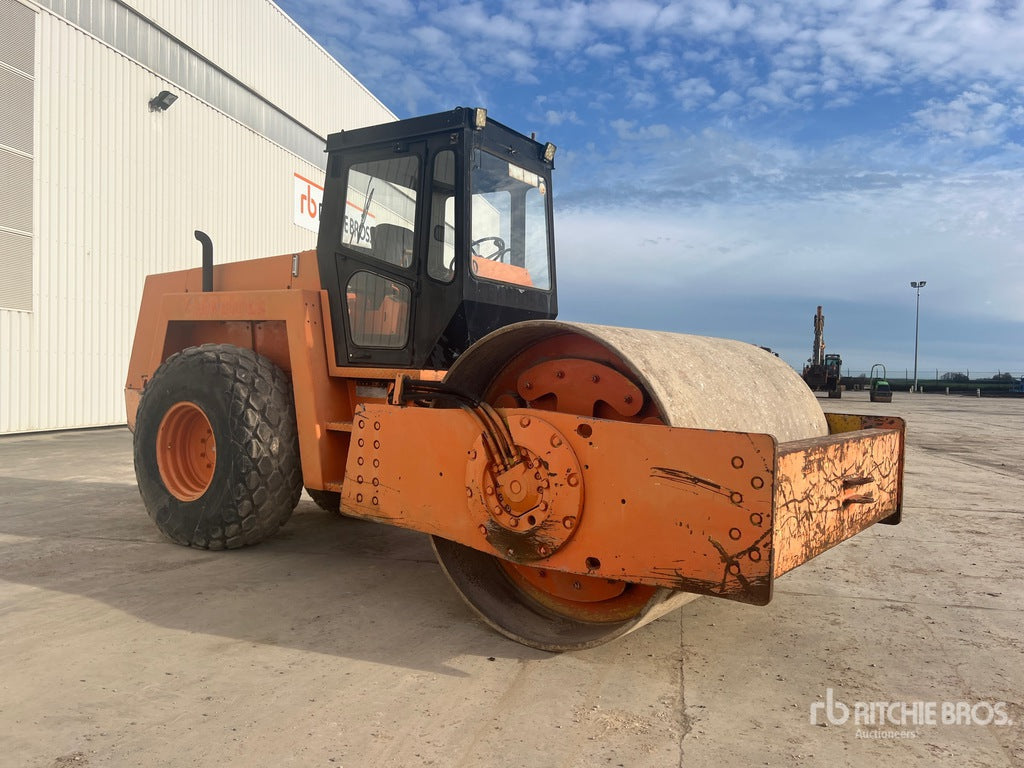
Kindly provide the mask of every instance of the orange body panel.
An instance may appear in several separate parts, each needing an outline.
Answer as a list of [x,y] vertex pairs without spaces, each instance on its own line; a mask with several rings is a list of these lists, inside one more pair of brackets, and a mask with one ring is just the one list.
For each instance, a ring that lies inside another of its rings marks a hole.
[[533,283],[529,273],[525,268],[502,262],[495,261],[474,255],[472,259],[472,270],[474,275],[484,279],[531,287]]
[[[443,536],[510,561],[551,570],[671,588],[759,604],[770,601],[773,578],[900,509],[900,430],[865,430],[779,446],[771,436],[609,421],[527,409],[500,409],[517,444],[527,455],[511,481],[501,475],[490,461],[476,421],[463,411],[374,405],[358,407],[342,500],[345,513]],[[872,502],[851,501],[849,478],[872,488]]]
[[[207,333],[217,322],[230,329],[236,323],[249,327],[249,333],[236,333],[229,343],[251,348],[270,359],[291,375],[304,478],[315,483],[342,478],[349,433],[327,429],[329,423],[351,421],[350,393],[345,381],[328,375],[320,291],[301,290],[165,294],[158,299],[153,339],[165,339],[166,344],[154,343],[149,351],[149,357],[140,362],[140,369],[151,373],[182,344],[187,345],[225,341],[224,335]],[[260,333],[260,326],[268,326],[284,330]],[[185,330],[175,333],[175,324],[185,325]]]
[[899,482],[900,432],[869,429],[859,432],[785,444],[777,459],[778,475],[774,575],[779,576],[875,523],[892,516],[899,506]]
[[[163,296],[174,294],[202,294],[202,269],[187,270],[151,275],[146,278],[129,366],[126,388],[137,393],[128,397],[127,410],[129,426],[134,424],[137,396],[158,365],[171,354],[197,343],[214,343],[226,338],[247,340],[246,346],[253,346],[250,324],[267,318],[245,317],[229,331],[232,318],[220,317],[214,312],[212,317],[167,317],[161,305]],[[213,288],[215,292],[230,291],[235,293],[249,291],[298,290],[317,291],[321,289],[315,250],[300,253],[218,265],[213,269]],[[206,321],[203,326],[190,333],[186,325],[195,321]],[[177,338],[167,339],[169,329]]]
[[[141,393],[147,381],[165,359],[187,347],[208,343],[227,343],[251,349],[269,358],[292,377],[304,480],[307,487],[340,490],[343,477],[354,405],[357,401],[384,402],[384,389],[399,372],[391,369],[340,367],[336,365],[325,292],[321,290],[315,250],[300,253],[215,266],[213,292],[202,293],[202,269],[151,275],[146,280],[125,391],[128,424],[133,429]],[[441,379],[444,371],[401,371],[422,378]]]

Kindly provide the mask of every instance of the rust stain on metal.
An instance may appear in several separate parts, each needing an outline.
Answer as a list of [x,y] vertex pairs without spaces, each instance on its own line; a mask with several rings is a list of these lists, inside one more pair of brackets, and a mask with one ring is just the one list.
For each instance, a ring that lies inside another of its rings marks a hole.
[[[899,509],[902,447],[902,432],[874,429],[858,430],[858,436],[842,433],[818,440],[786,444],[778,456],[777,467],[774,576],[778,577]],[[857,490],[867,485],[873,486],[870,494]]]
[[558,530],[561,526],[553,521],[546,521],[534,528],[521,532],[511,531],[489,518],[483,524],[486,529],[486,541],[498,552],[503,553],[506,559],[519,563],[531,563],[543,559],[562,545],[565,536],[552,536],[549,530],[559,533],[565,533]]
[[683,483],[695,486],[702,486],[717,492],[723,491],[722,486],[712,481],[705,479],[681,469],[677,469],[662,467],[651,467],[650,477],[665,479],[675,482]]
[[742,502],[742,494],[713,481],[701,477],[686,470],[666,467],[651,467],[649,475],[651,478],[665,480],[695,489],[708,491],[720,495],[737,504],[737,495]]
[[853,504],[869,504],[874,502],[874,497],[869,494],[858,494],[860,495],[855,495],[844,498],[842,503],[845,506]]

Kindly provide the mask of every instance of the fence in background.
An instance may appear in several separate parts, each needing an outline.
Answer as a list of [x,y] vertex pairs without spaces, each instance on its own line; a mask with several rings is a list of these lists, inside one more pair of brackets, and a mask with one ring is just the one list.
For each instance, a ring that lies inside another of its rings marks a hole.
[[[953,371],[944,371],[940,369],[923,370],[918,369],[918,389],[924,392],[944,392],[948,389],[952,393],[968,392],[975,395],[978,389],[983,394],[1016,393],[1024,394],[1024,371],[1009,372],[1001,371],[972,371],[968,369]],[[870,382],[870,371],[863,371],[844,369],[841,383],[848,389],[867,388]],[[888,369],[886,378],[893,390],[906,391],[911,389],[914,383],[912,369],[905,369],[901,377],[898,370]]]

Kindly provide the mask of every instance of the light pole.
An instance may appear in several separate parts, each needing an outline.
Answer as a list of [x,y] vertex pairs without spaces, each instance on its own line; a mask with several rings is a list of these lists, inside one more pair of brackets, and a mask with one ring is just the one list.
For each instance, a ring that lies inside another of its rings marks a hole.
[[918,393],[918,349],[919,327],[920,290],[920,289],[926,285],[926,281],[921,281],[912,281],[910,284],[911,287],[916,289],[916,303],[915,326],[915,343],[914,366],[914,381],[913,392]]

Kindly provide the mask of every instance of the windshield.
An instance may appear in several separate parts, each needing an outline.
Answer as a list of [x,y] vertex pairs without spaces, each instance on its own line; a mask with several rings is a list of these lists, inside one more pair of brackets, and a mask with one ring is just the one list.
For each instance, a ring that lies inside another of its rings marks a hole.
[[547,214],[547,185],[544,178],[515,164],[477,149],[474,155],[472,172],[471,257],[473,274],[480,278],[547,290],[550,284]]

